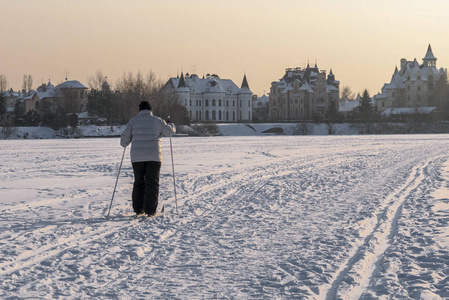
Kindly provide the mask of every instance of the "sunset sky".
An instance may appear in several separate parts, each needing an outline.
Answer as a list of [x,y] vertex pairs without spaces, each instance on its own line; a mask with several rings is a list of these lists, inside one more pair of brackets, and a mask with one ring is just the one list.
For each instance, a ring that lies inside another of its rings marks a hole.
[[384,83],[389,81],[401,58],[412,60],[416,57],[421,64],[429,43],[437,59],[437,67],[449,68],[449,1],[443,0],[416,1],[412,0],[381,0],[371,1],[349,0],[332,1],[328,0],[261,0],[257,1],[241,0],[206,1],[200,0],[183,1],[179,0],[76,0],[0,0],[1,17],[0,22],[0,73],[6,76],[9,86],[16,90],[21,89],[24,74],[33,75],[33,88],[50,79],[53,84],[63,83],[67,69],[69,80],[78,80],[87,85],[87,79],[100,70],[112,84],[126,72],[147,74],[151,69],[164,81],[182,71],[201,75],[215,73],[240,85],[245,72],[252,92],[260,95],[269,92],[271,82],[280,79],[287,67],[306,67],[308,60],[312,66],[317,62],[319,68],[328,72],[331,68],[342,86],[350,86],[354,92],[362,92],[366,87],[372,95],[378,93]]

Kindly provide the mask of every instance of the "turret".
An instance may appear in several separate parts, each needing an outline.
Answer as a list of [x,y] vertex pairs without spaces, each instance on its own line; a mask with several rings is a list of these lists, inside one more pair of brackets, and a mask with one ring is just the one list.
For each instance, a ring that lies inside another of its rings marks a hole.
[[247,81],[246,74],[245,74],[242,82],[241,89],[249,89],[249,86]]
[[182,88],[186,87],[186,85],[183,73],[181,73],[181,75],[178,85],[177,89]]
[[424,58],[423,59],[423,63],[425,67],[436,67],[436,62],[437,58],[434,55],[431,48],[431,45],[429,44],[427,52]]

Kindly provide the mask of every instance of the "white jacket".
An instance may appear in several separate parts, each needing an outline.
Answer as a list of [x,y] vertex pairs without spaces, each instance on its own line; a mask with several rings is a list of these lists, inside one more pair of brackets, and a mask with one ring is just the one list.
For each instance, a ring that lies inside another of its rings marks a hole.
[[159,117],[153,116],[153,113],[149,110],[141,110],[139,114],[130,120],[121,136],[121,146],[126,147],[132,142],[131,149],[131,162],[154,161],[161,162],[161,136],[170,136],[176,132],[175,127],[173,123],[167,123]]

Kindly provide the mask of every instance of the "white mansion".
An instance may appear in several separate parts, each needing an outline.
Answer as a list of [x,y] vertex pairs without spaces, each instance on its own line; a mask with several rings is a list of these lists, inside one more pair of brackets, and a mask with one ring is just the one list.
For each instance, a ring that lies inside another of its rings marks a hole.
[[403,57],[400,61],[400,70],[396,67],[391,79],[390,83],[386,83],[382,88],[381,92],[374,97],[376,101],[378,111],[382,112],[388,109],[403,108],[413,108],[415,109],[427,107],[436,107],[441,106],[440,99],[434,96],[439,84],[447,82],[447,69],[437,69],[436,64],[436,59],[429,44],[426,55],[423,59],[423,63],[419,64],[416,58],[412,61],[408,61]]
[[285,121],[308,120],[312,118],[314,114],[323,115],[328,111],[331,101],[337,103],[339,96],[339,81],[336,81],[331,68],[329,75],[326,77],[326,71],[319,70],[316,64],[314,68],[308,65],[306,69],[296,68],[287,68],[285,74],[279,81],[272,82],[270,91],[269,114],[270,119],[276,121]]
[[188,73],[184,76],[182,72],[180,77],[170,78],[166,84],[161,88],[161,93],[174,94],[180,103],[186,107],[189,113],[191,122],[250,122],[252,119],[252,93],[250,89],[245,74],[240,89],[232,80],[226,79],[222,79],[217,75],[208,75],[200,79],[196,74],[189,75]]

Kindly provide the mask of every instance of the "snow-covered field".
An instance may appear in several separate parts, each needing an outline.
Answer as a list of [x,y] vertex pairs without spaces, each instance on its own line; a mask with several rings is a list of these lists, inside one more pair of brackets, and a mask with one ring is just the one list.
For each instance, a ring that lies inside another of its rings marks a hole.
[[166,215],[142,222],[128,220],[132,213],[130,199],[133,177],[127,150],[109,221],[104,220],[110,202],[123,150],[116,139],[0,140],[0,299],[257,299],[437,299],[449,297],[449,135],[401,135],[397,136],[296,136],[173,138],[179,214],[175,213],[174,191],[168,139],[163,139],[164,161],[161,174],[161,201],[165,206]]

